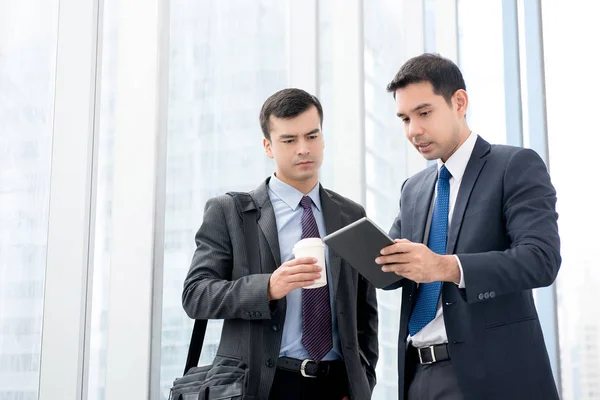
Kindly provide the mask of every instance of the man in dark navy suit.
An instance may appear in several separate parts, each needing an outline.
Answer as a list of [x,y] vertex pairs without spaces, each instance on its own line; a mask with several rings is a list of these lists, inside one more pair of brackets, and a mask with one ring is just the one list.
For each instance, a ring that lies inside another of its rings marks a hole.
[[454,63],[437,55],[424,54],[406,61],[387,88],[393,94],[406,137],[427,160],[438,160],[435,164],[411,177],[403,185],[399,212],[390,233],[397,243],[384,249],[378,260],[384,270],[404,276],[399,341],[399,399],[501,399],[506,400],[559,399],[533,298],[532,289],[554,283],[561,262],[555,205],[556,194],[543,160],[532,149],[490,144],[469,129],[466,120],[468,98],[462,74]]

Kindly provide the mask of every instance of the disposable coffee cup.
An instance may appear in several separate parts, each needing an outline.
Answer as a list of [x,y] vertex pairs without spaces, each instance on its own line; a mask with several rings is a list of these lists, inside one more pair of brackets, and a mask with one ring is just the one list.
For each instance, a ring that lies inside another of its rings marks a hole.
[[325,260],[325,246],[320,238],[307,238],[301,240],[294,245],[293,252],[295,258],[299,258],[308,257],[317,259],[316,265],[322,267],[322,270],[320,271],[321,277],[316,280],[314,284],[303,288],[306,289],[312,289],[322,287],[327,284],[327,278]]

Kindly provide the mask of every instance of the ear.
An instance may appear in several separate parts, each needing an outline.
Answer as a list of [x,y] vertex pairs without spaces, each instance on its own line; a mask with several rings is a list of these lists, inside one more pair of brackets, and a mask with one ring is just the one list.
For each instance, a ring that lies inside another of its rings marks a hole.
[[468,95],[466,91],[462,89],[458,89],[453,96],[453,102],[459,115],[459,116],[464,117],[466,114],[468,106]]
[[265,151],[266,155],[270,158],[274,158],[273,155],[272,149],[272,145],[271,141],[265,138],[263,138],[263,144]]

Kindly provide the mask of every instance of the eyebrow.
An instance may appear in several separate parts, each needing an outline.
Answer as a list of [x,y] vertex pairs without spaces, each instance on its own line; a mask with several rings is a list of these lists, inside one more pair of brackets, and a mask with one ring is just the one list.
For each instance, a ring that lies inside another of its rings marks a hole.
[[[291,134],[285,133],[279,136],[279,139],[292,139],[297,137],[299,135],[295,134]],[[319,127],[309,132],[303,134],[303,136],[306,136],[321,132],[320,131]]]
[[[430,103],[422,103],[411,110],[411,112],[416,112],[422,109],[432,106]],[[401,113],[397,113],[398,118],[399,117],[406,116],[405,114]]]

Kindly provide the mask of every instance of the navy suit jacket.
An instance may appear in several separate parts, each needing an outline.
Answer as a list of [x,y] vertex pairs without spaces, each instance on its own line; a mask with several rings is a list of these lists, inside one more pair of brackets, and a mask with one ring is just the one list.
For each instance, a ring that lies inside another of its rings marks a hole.
[[[550,285],[555,281],[561,261],[556,209],[556,193],[544,163],[535,151],[517,147],[490,144],[478,137],[460,186],[448,234],[447,254],[456,254],[461,261],[466,288],[461,290],[455,283],[444,282],[441,297],[450,355],[461,387],[467,399],[559,399],[533,298],[532,289]],[[437,166],[431,166],[408,179],[403,186],[399,213],[390,232],[391,238],[405,238],[422,244],[430,205],[437,178]],[[400,282],[403,288],[398,353],[399,383],[399,399],[403,399],[415,365],[405,364],[408,319],[415,299],[417,285],[408,279]]]

